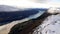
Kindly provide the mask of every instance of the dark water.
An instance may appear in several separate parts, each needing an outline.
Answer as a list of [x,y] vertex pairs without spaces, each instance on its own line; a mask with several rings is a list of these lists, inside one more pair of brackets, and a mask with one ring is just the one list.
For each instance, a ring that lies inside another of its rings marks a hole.
[[27,9],[29,10],[19,11],[12,11],[14,12],[10,11],[9,12],[3,11],[1,11],[0,14],[0,25],[6,24],[13,21],[18,20],[20,20],[26,18],[39,12],[38,10],[43,11],[41,12],[48,10],[46,9]]

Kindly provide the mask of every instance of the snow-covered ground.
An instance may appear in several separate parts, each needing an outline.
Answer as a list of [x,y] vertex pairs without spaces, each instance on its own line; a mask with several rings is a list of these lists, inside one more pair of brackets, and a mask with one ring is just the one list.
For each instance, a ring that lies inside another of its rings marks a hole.
[[36,29],[33,34],[60,34],[60,14],[56,14],[58,15],[53,15],[49,16],[43,21],[42,25],[39,25]]
[[[60,34],[60,14],[55,14],[57,15],[52,15],[47,17],[42,23],[42,24],[37,27],[36,28],[34,32],[32,33],[35,34]],[[60,10],[57,10],[57,8],[52,9],[54,8],[52,8],[47,11],[52,14],[56,13],[60,13]]]
[[60,14],[56,14],[58,15],[52,15],[50,16],[44,21],[42,25],[41,24],[42,29],[41,33],[44,34],[60,34]]

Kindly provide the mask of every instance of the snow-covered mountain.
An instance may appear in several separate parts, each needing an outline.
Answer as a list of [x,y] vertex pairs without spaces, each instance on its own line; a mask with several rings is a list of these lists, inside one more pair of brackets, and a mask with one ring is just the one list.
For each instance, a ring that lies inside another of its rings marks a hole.
[[8,11],[6,12],[11,11],[18,11],[19,9],[19,8],[6,5],[0,5],[0,12],[3,11]]
[[56,14],[58,15],[52,15],[47,17],[42,23],[42,24],[37,27],[33,33],[34,34],[60,34],[60,14]]

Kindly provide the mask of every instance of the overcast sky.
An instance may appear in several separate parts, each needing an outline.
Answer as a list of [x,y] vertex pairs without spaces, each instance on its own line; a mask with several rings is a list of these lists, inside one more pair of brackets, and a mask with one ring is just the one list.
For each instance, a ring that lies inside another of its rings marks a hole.
[[0,0],[0,5],[7,5],[14,6],[20,8],[43,8],[56,7],[60,7],[60,0],[45,0],[45,2],[42,2],[39,0],[40,2],[41,3],[37,2],[35,1],[37,0]]

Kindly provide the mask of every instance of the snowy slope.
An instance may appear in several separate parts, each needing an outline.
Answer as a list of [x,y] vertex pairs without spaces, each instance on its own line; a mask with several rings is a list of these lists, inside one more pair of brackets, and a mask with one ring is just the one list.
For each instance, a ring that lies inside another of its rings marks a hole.
[[45,19],[41,25],[39,25],[33,33],[34,34],[60,34],[60,14],[56,14],[58,15],[53,15],[49,16]]

